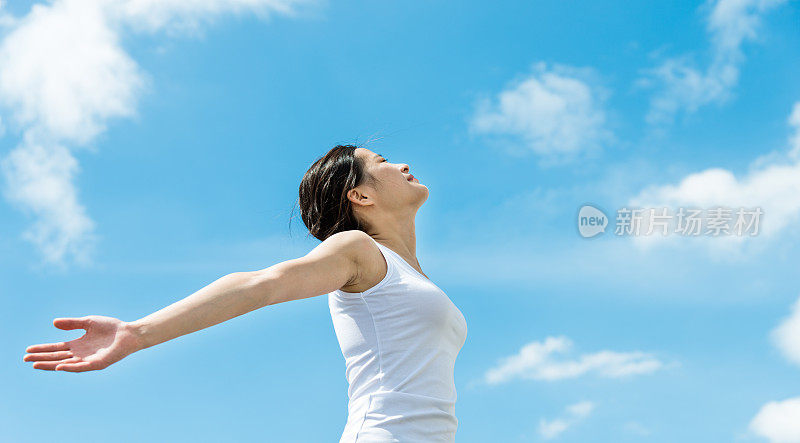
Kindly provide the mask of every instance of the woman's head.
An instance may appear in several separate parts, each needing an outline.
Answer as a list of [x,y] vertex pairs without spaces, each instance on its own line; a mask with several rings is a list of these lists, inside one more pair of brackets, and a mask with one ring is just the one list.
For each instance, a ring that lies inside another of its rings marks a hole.
[[384,157],[365,148],[352,145],[338,145],[313,163],[302,179],[299,190],[299,203],[302,220],[313,236],[323,240],[338,232],[355,229],[367,232],[388,219],[402,219],[405,215],[412,217],[428,197],[428,189],[409,173],[410,168],[407,164],[389,163]]

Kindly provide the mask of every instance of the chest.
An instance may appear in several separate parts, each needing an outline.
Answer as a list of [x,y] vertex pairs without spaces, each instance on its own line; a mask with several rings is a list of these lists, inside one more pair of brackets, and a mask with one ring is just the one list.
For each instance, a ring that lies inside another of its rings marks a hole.
[[407,329],[432,334],[441,334],[457,342],[461,340],[466,333],[466,320],[461,312],[443,290],[429,280],[411,276],[401,276],[386,286],[382,292],[372,299],[368,299],[367,303],[375,316],[385,324],[394,324],[399,326],[410,325]]

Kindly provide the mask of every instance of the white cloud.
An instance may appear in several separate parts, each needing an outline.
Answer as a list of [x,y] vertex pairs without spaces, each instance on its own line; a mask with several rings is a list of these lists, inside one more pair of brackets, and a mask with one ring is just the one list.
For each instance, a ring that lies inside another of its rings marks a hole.
[[650,354],[641,352],[617,352],[604,350],[599,352],[570,356],[572,341],[563,337],[548,337],[542,342],[532,342],[524,346],[518,354],[501,359],[495,367],[487,371],[483,379],[489,384],[499,384],[515,379],[526,379],[552,381],[578,377],[592,373],[602,377],[615,378],[651,373],[663,367],[663,363]]
[[767,439],[772,443],[795,443],[800,442],[800,396],[782,401],[769,402],[762,407],[750,423],[750,430],[756,434]]
[[93,239],[92,232],[94,225],[87,215],[84,207],[78,202],[77,191],[72,181],[78,169],[78,163],[67,148],[57,144],[43,145],[27,140],[21,147],[14,150],[2,161],[2,170],[7,182],[6,198],[36,215],[36,223],[24,234],[25,238],[37,246],[47,261],[59,263],[66,254],[82,262],[87,261]]
[[731,90],[738,82],[740,67],[745,59],[741,48],[744,42],[756,39],[762,15],[768,10],[786,2],[786,0],[718,0],[714,5],[708,18],[707,29],[711,36],[712,44],[712,57],[706,70],[698,69],[686,56],[667,59],[659,66],[649,71],[647,76],[639,82],[647,86],[659,85],[659,89],[652,99],[647,119],[651,123],[669,123],[679,111],[694,112],[700,107],[713,103],[722,103],[730,98]]
[[62,263],[71,258],[86,258],[92,242],[93,223],[78,200],[74,177],[79,168],[71,150],[92,143],[112,119],[130,117],[136,113],[137,99],[147,87],[147,76],[119,43],[121,36],[126,29],[150,31],[184,29],[195,29],[221,14],[251,12],[265,18],[270,12],[291,14],[299,0],[190,0],[106,0],[100,1],[56,0],[46,4],[34,4],[27,15],[19,18],[11,17],[0,7],[0,23],[7,31],[0,45],[0,107],[9,118],[4,119],[10,132],[21,133],[21,142],[3,161],[6,198],[37,218],[24,236],[38,246],[47,262]]
[[[767,439],[773,443],[781,443],[800,442],[800,396],[780,401],[775,401],[765,404],[751,421],[749,427],[752,432]],[[784,355],[787,359],[800,366],[800,298],[793,304],[789,316],[780,323],[772,332],[771,336],[775,345]]]
[[[651,208],[667,208],[672,215],[681,207],[707,210],[719,206],[732,209],[732,222],[735,222],[738,208],[760,208],[763,214],[760,218],[757,236],[720,235],[700,237],[711,251],[717,250],[732,254],[746,239],[768,238],[772,237],[797,221],[800,216],[800,159],[793,158],[791,150],[788,155],[769,155],[755,160],[747,173],[738,178],[730,171],[722,168],[712,168],[688,175],[675,184],[650,186],[628,201],[628,207]],[[643,235],[635,237],[637,244],[645,248],[670,239],[679,239],[679,234],[664,236],[657,230],[650,236]],[[790,123],[795,131],[790,138],[790,143],[797,143],[800,138],[800,103],[798,101],[790,118]],[[642,225],[644,233],[649,225],[649,217],[645,217]],[[701,233],[708,231],[704,225]]]
[[[800,365],[800,297],[792,306],[790,315],[777,327],[772,332],[772,338],[775,345],[783,354],[787,359],[795,364]],[[797,420],[800,421],[800,415]]]
[[136,106],[135,98],[142,85],[142,77],[136,64],[119,45],[117,32],[112,29],[100,2],[60,1],[49,6],[35,5],[27,16],[20,20],[12,32],[4,39],[0,48],[0,95],[3,105],[9,108],[15,124],[27,130],[42,134],[54,139],[80,143],[89,141],[104,129],[104,124],[109,118],[131,116]]
[[558,436],[572,426],[589,416],[595,407],[594,403],[587,401],[583,401],[567,407],[563,416],[552,420],[541,419],[539,425],[539,432],[543,439],[552,439]]
[[470,123],[470,131],[475,134],[487,135],[506,145],[531,151],[541,156],[547,161],[564,161],[574,159],[578,154],[596,151],[612,138],[610,131],[605,128],[606,118],[602,105],[606,94],[602,88],[590,85],[592,75],[587,71],[555,65],[552,69],[542,62],[533,67],[532,74],[513,83],[505,90],[499,93],[495,100],[485,99],[478,102]]

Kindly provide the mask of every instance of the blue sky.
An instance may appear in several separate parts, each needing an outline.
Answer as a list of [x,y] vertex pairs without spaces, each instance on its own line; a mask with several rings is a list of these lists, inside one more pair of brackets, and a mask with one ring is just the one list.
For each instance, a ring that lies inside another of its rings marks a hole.
[[[22,359],[26,345],[78,337],[51,327],[52,318],[96,314],[134,320],[186,296],[228,272],[259,269],[304,254],[317,244],[290,213],[301,177],[313,160],[338,143],[363,142],[392,161],[406,163],[431,192],[417,219],[419,264],[466,315],[469,335],[456,363],[458,441],[782,441],[800,437],[800,430],[778,424],[800,412],[800,309],[795,309],[800,188],[800,60],[800,7],[793,1],[720,0],[715,2],[392,2],[201,1],[186,7],[175,1],[91,5],[61,0],[31,8],[28,2],[7,2],[0,10],[0,92],[4,199],[0,205],[0,358],[7,383],[0,384],[0,440],[39,441],[43,432],[68,441],[229,441],[235,438],[306,442],[337,441],[347,417],[344,366],[324,296],[273,306],[135,354],[106,370],[75,375],[32,370]],[[763,234],[734,244],[723,238],[643,240],[606,234],[587,240],[578,235],[575,215],[585,202],[612,212],[631,204],[762,206]]]

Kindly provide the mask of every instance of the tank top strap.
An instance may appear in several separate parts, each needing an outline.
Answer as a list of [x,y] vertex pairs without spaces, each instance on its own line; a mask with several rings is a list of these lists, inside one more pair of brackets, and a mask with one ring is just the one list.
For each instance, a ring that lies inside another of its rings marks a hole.
[[422,274],[414,268],[403,258],[397,253],[391,249],[379,243],[373,238],[373,240],[387,258],[387,261],[392,260],[398,270],[402,270],[401,272],[421,278],[427,281],[431,280]]
[[[386,263],[387,267],[386,273],[380,282],[360,294],[362,295],[367,295],[376,291],[387,284],[401,271],[401,266],[397,263],[397,259],[392,255],[392,251],[386,246],[382,245],[370,236],[373,241],[378,247]],[[339,293],[346,294],[351,294],[342,291],[338,290]]]
[[387,269],[387,273],[392,270],[400,266],[397,261],[397,258],[391,249],[381,244],[376,240],[370,236],[373,241],[378,247],[384,257],[387,264],[387,267],[392,269]]

